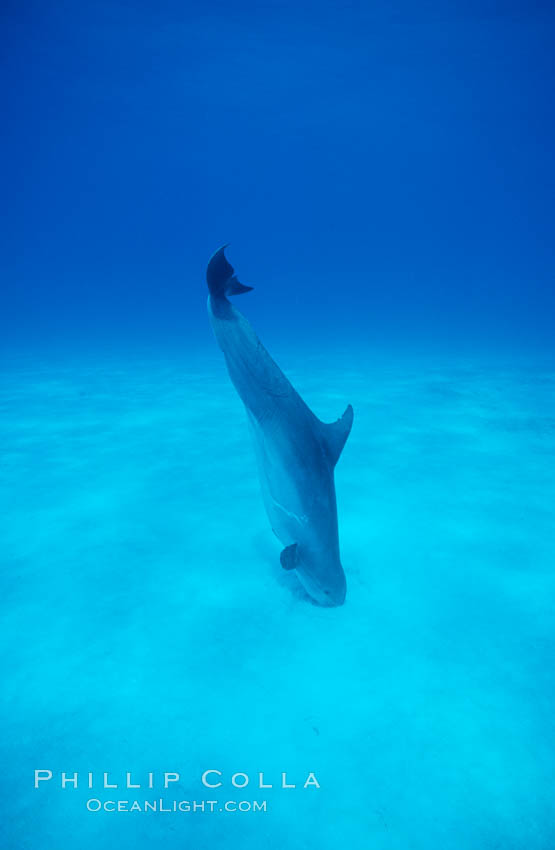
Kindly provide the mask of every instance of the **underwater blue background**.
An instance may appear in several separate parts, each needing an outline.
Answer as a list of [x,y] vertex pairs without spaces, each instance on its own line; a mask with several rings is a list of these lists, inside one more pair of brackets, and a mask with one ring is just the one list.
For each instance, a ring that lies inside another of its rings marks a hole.
[[[0,497],[3,671],[0,844],[7,848],[272,848],[380,850],[550,850],[555,844],[555,636],[554,77],[555,11],[551,3],[102,2],[2,4],[3,151],[1,251]],[[246,420],[207,322],[204,272],[209,255],[225,241],[240,280],[256,289],[235,301],[316,415],[331,422],[352,402],[356,422],[336,471],[341,551],[349,588],[345,607],[327,611],[311,604],[279,567],[279,547],[264,515]],[[321,790],[221,792],[220,799],[268,799],[267,814],[93,814],[86,811],[87,789],[32,788],[34,768],[115,774],[180,771],[181,781],[171,794],[134,792],[137,798],[207,799],[198,778],[209,767],[301,782],[315,770]]]

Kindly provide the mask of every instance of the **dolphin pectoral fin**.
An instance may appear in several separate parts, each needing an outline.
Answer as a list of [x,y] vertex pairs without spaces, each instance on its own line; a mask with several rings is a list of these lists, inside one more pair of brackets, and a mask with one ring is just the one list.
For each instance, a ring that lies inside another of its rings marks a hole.
[[280,561],[282,568],[289,571],[296,568],[299,562],[298,553],[298,544],[296,543],[288,546],[283,549],[280,555]]
[[337,463],[352,427],[354,415],[352,406],[349,404],[340,419],[332,423],[328,424],[322,423],[322,431],[325,448],[333,466]]

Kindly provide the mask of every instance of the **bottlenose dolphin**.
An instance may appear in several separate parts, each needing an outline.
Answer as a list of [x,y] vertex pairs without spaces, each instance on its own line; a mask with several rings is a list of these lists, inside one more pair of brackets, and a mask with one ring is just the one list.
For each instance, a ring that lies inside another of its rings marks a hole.
[[279,559],[285,570],[295,569],[302,584],[313,599],[324,606],[343,605],[346,593],[345,575],[340,561],[334,469],[352,427],[354,409],[349,405],[340,419],[331,424],[322,423],[312,412],[264,348],[247,319],[233,307],[227,297],[253,290],[239,282],[225,256],[225,245],[212,256],[207,267],[208,310],[213,330],[224,355],[230,377],[246,409],[254,440],[264,503],[273,531],[285,547]]

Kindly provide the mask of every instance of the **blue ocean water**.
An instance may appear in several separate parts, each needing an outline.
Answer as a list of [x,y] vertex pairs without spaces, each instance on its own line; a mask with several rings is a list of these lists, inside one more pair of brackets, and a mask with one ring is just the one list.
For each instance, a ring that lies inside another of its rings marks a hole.
[[[342,557],[349,585],[345,607],[325,610],[312,604],[279,566],[279,548],[263,511],[245,417],[212,340],[188,356],[116,355],[37,363],[34,358],[15,358],[2,380],[3,634],[9,639],[3,655],[3,847],[59,848],[62,839],[74,847],[212,847],[383,848],[550,847],[553,834],[553,711],[555,367],[549,360],[439,355],[415,358],[345,346],[342,352],[301,351],[285,341],[274,353],[311,406],[323,419],[333,419],[349,400],[356,405],[355,425],[336,471]],[[91,797],[105,799],[268,800],[266,813],[90,813],[84,805]],[[87,791],[86,772],[123,778],[128,770],[143,783],[149,771],[178,771],[181,781],[169,791]],[[249,773],[250,787],[207,793],[199,782],[203,769]],[[302,784],[313,770],[322,788],[261,791],[256,785],[259,770],[277,786],[286,770],[289,782]],[[81,788],[60,790],[60,772],[81,771]],[[33,770],[52,769],[55,778],[34,791]]]

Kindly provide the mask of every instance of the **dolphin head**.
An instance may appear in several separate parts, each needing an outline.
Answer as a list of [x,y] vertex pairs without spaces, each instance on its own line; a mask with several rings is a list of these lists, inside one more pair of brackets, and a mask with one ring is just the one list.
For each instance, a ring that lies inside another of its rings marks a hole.
[[300,581],[312,599],[320,605],[327,607],[335,607],[343,605],[346,595],[346,581],[344,572],[338,557],[332,557],[327,553],[321,550],[299,547],[298,560],[296,571]]
[[314,601],[320,605],[327,607],[335,607],[340,606],[344,603],[346,595],[346,578],[339,557],[338,547],[331,545],[325,546],[319,541],[305,539],[287,546],[280,555],[281,566],[286,570],[295,570],[300,581],[307,592]]

